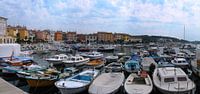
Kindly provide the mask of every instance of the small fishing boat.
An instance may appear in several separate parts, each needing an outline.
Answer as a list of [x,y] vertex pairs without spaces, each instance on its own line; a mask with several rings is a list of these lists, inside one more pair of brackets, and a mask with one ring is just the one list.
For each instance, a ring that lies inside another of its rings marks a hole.
[[187,62],[185,58],[173,58],[175,59],[170,62],[176,66],[183,68],[185,68],[189,66],[189,62]]
[[103,58],[103,54],[102,54],[99,52],[87,52],[89,53],[84,53],[80,54],[81,56],[92,59],[96,59]]
[[117,56],[112,55],[110,56],[105,57],[107,63],[116,62],[117,62],[117,61],[119,57]]
[[123,71],[123,67],[122,63],[112,62],[114,63],[111,63],[106,66],[105,67],[105,72],[119,72]]
[[51,68],[41,71],[38,71],[30,74],[30,76],[25,76],[25,78],[30,88],[31,87],[49,87],[54,85],[55,81],[56,81],[60,78],[59,77],[60,72],[55,69]]
[[153,88],[153,86],[152,81],[150,77],[147,73],[148,72],[143,71],[139,74],[141,75],[138,75],[135,73],[130,74],[126,80],[124,86],[125,90],[127,94],[150,94]]
[[20,70],[16,71],[16,76],[17,74],[18,78],[23,79],[27,76],[30,76],[31,74],[31,73],[44,70],[47,68],[37,65],[29,65],[31,66],[27,66]]
[[65,65],[66,67],[71,66],[80,66],[86,64],[88,62],[89,62],[90,59],[89,58],[85,58],[79,55],[74,55],[76,56],[70,56],[66,59],[65,59],[62,61]]
[[196,86],[194,82],[190,79],[189,78],[185,72],[180,68],[170,67],[165,67],[161,68],[157,68],[154,70],[153,77],[153,82],[155,86],[158,90],[164,94],[195,94]]
[[151,65],[152,64],[156,65],[154,66],[157,67],[157,64],[152,57],[144,57],[142,60],[141,65],[143,70],[148,71],[149,73],[150,70],[149,69]]
[[126,64],[124,65],[126,72],[130,73],[135,72],[136,72],[140,71],[140,66],[138,61],[132,60],[130,60],[124,63]]
[[76,94],[84,91],[87,90],[87,89],[92,82],[97,76],[99,73],[99,71],[97,70],[86,70],[82,72],[69,78],[60,80],[56,82],[55,81],[55,85],[61,92],[61,94]]
[[134,53],[134,54],[131,55],[131,60],[132,60],[136,61],[141,62],[141,57],[138,55]]
[[89,87],[89,91],[88,89],[89,94],[114,94],[118,92],[120,88],[124,81],[125,77],[123,73],[119,73],[120,72],[116,73],[103,73],[95,79]]
[[64,54],[58,54],[60,55],[55,55],[52,57],[46,59],[46,62],[47,60],[50,64],[51,63],[55,65],[58,64],[62,64],[62,62],[63,60],[68,58],[68,56]]
[[97,48],[97,51],[100,52],[113,52],[115,48],[116,47],[110,46],[101,46]]
[[3,76],[6,77],[17,77],[16,73],[18,72],[16,71],[24,70],[28,68],[30,66],[34,64],[34,65],[37,63],[31,60],[22,60],[16,59],[14,60],[6,60],[6,62],[2,63],[1,67]]
[[96,60],[92,60],[85,64],[88,66],[91,67],[99,68],[103,66],[104,66],[106,61],[101,59],[94,59]]

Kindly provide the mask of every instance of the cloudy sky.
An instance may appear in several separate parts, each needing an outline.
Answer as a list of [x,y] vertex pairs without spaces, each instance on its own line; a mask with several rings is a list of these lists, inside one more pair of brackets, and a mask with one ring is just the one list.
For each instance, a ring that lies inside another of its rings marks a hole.
[[181,38],[183,38],[184,33],[184,24],[186,28],[186,40],[200,40],[200,0],[0,0],[0,16],[7,17],[8,19],[8,24],[15,25],[24,25],[32,29],[49,29],[53,30],[74,31],[78,31],[78,33],[90,33],[100,31],[118,32],[122,32],[131,34],[136,35],[145,35],[143,34],[152,35],[158,35],[171,36]]

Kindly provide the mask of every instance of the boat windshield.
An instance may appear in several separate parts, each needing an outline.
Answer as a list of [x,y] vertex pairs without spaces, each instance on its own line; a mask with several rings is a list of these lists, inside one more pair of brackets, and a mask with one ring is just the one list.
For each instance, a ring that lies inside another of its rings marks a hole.
[[164,82],[174,82],[174,78],[164,78]]
[[59,59],[59,57],[58,56],[54,56],[51,58]]
[[187,81],[187,78],[185,77],[177,77],[177,80],[180,81]]

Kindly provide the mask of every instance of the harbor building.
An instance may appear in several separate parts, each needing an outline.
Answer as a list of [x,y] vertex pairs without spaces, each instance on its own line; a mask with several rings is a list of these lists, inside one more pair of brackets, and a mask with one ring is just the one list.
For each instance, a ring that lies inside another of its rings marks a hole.
[[8,36],[6,35],[7,27],[7,18],[1,17],[0,18],[0,44],[5,43],[15,43],[16,40],[17,39],[10,36]]

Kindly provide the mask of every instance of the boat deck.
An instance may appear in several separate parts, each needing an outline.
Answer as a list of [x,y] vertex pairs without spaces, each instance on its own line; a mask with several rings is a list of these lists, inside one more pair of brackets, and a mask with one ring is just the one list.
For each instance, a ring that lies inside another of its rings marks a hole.
[[1,94],[29,94],[27,93],[22,90],[7,82],[1,78],[0,79],[0,90]]

